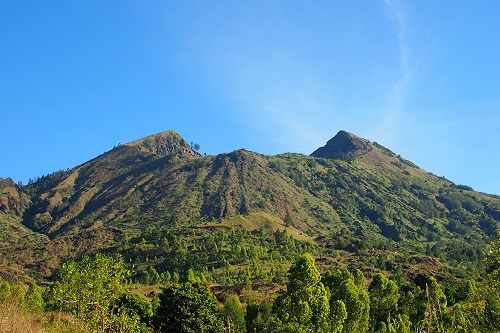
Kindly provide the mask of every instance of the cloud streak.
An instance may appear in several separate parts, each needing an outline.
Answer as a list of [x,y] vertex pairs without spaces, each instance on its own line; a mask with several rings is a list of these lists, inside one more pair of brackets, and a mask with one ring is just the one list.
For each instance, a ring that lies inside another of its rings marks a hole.
[[256,130],[248,135],[265,135],[273,143],[267,147],[253,147],[262,151],[269,147],[274,146],[272,153],[280,153],[292,149],[299,152],[309,153],[319,146],[324,144],[323,138],[333,133],[322,133],[317,124],[321,124],[325,111],[333,110],[332,88],[330,84],[321,78],[317,68],[305,57],[292,51],[289,44],[274,44],[270,41],[265,41],[261,44],[257,42],[251,43],[242,49],[236,48],[229,48],[217,53],[217,57],[206,59],[212,71],[216,70],[218,74],[208,73],[209,77],[217,77],[225,95],[230,96],[238,119]]
[[[232,118],[245,124],[257,134],[250,133],[246,136],[258,135],[268,137],[268,145],[275,151],[263,150],[268,153],[289,149],[306,153],[313,150],[335,134],[336,130],[343,129],[374,138],[388,145],[397,138],[400,119],[403,114],[415,67],[407,34],[408,25],[403,6],[395,2],[387,0],[381,5],[364,7],[354,6],[333,6],[324,16],[325,6],[314,6],[308,13],[294,16],[283,14],[276,24],[263,8],[253,11],[249,9],[244,12],[258,17],[261,24],[257,26],[245,14],[236,20],[214,14],[207,21],[219,23],[220,34],[215,37],[202,29],[189,31],[190,49],[188,53],[194,55],[188,63],[202,72],[202,80],[219,90],[233,108]],[[394,25],[393,35],[397,45],[393,48],[388,43],[391,31],[386,30],[386,25],[380,26],[378,22],[387,20],[387,12]],[[305,29],[298,29],[294,22],[307,16],[309,27]],[[374,42],[369,35],[375,29],[381,30],[380,42]],[[342,10],[351,15],[347,18],[340,14]],[[263,149],[262,145],[252,149]],[[397,53],[388,51],[396,48]],[[378,11],[373,15],[373,9]]]
[[[330,88],[321,79],[316,76],[315,71],[308,66],[306,62],[283,55],[267,60],[263,63],[255,64],[248,66],[236,66],[239,70],[237,75],[233,75],[228,83],[233,91],[235,98],[244,105],[246,110],[242,114],[246,121],[253,123],[256,127],[266,132],[270,139],[283,148],[290,146],[289,141],[291,137],[295,139],[294,146],[300,151],[307,151],[323,142],[318,142],[318,128],[316,124],[320,123],[324,111],[332,108],[332,104]],[[255,61],[255,59],[246,59],[247,63]]]
[[400,121],[404,114],[407,101],[414,78],[417,65],[412,56],[412,49],[407,36],[408,26],[408,22],[404,6],[402,1],[392,0],[383,0],[390,17],[394,24],[395,34],[397,38],[397,48],[399,53],[400,73],[399,78],[394,84],[390,92],[387,97],[387,105],[384,112],[382,120],[378,127],[377,132],[374,136],[380,138],[380,141],[390,146],[393,146],[399,135]]

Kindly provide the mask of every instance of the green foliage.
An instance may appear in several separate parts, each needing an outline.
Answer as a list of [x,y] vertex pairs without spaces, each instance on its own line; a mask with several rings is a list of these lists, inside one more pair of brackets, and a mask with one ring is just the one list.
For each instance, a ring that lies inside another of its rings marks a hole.
[[269,300],[265,299],[259,305],[253,301],[247,304],[246,310],[245,317],[247,332],[261,332],[265,331],[265,326],[269,319],[272,313],[272,304]]
[[24,302],[27,310],[34,313],[40,313],[44,310],[45,306],[45,301],[42,294],[42,291],[39,286],[35,283],[34,283],[29,286],[29,287],[25,295],[24,296]]
[[229,332],[242,333],[246,332],[245,312],[240,301],[238,297],[234,295],[226,297],[224,304],[223,313],[224,318],[227,324]]
[[187,282],[192,283],[201,282],[199,278],[196,277],[193,269],[191,268],[189,268],[186,272],[184,277],[182,280],[182,282]]
[[0,278],[0,302],[4,302],[10,299],[11,299],[11,286],[9,282],[7,281],[5,281]]
[[[388,279],[382,273],[375,274],[367,288],[364,276],[359,269],[340,267],[332,272],[328,271],[322,276],[316,268],[314,258],[308,254],[301,255],[288,271],[287,292],[277,297],[273,304],[265,299],[259,305],[254,301],[250,301],[245,310],[237,296],[227,296],[221,310],[214,296],[206,286],[201,284],[194,271],[188,270],[181,279],[183,283],[166,286],[154,302],[154,308],[144,295],[131,294],[122,290],[121,294],[107,293],[110,299],[103,316],[96,303],[75,310],[66,305],[56,306],[54,287],[72,292],[72,303],[69,298],[60,304],[75,304],[85,298],[89,300],[87,283],[91,280],[99,285],[95,272],[104,268],[99,275],[109,275],[109,266],[119,271],[124,268],[122,260],[98,254],[95,259],[85,258],[80,262],[69,261],[62,266],[57,282],[44,293],[51,309],[61,311],[57,317],[72,315],[70,323],[48,315],[45,326],[48,331],[56,333],[69,332],[182,332],[284,332],[291,333],[336,332],[391,332],[395,333],[452,332],[498,332],[500,320],[500,299],[498,289],[498,241],[491,244],[488,268],[487,285],[476,286],[471,280],[446,281],[441,284],[433,277],[427,274],[419,274],[412,283],[406,280],[400,270]],[[3,281],[0,285],[0,316],[4,304],[12,304],[27,312],[21,316],[44,315],[40,288],[35,283],[27,289]],[[70,287],[68,280],[63,277],[70,273],[74,275],[76,284]],[[453,296],[454,304],[450,308],[444,291]],[[89,280],[83,279],[80,275],[84,272],[89,276]],[[95,297],[94,301],[104,304],[102,299]],[[150,321],[154,321],[154,327],[147,326]]]
[[488,328],[492,329],[500,327],[500,295],[492,290],[490,289],[486,295],[485,300],[485,320]]
[[134,294],[127,292],[123,292],[119,297],[116,303],[116,307],[120,309],[121,312],[125,312],[129,317],[139,317],[142,323],[148,324],[152,319],[153,315],[153,311],[152,306],[148,299],[143,295],[138,294]]
[[334,308],[334,312],[330,314],[330,306],[327,291],[321,281],[321,277],[319,272],[315,266],[314,259],[310,254],[304,254],[293,264],[289,271],[289,281],[287,287],[287,293],[278,297],[275,301],[273,308],[274,316],[270,318],[267,328],[268,332],[327,332],[338,329],[342,324],[343,313],[341,304],[336,304]]
[[370,318],[372,327],[378,327],[380,323],[385,323],[389,321],[391,317],[398,313],[399,289],[395,281],[390,280],[380,273],[378,273],[373,278],[368,288],[370,300]]
[[347,318],[347,312],[345,304],[342,300],[336,300],[334,301],[330,301],[330,328],[332,333],[339,333],[343,331],[344,323]]
[[447,299],[448,306],[451,306],[459,302],[465,301],[472,297],[477,290],[474,280],[463,278],[461,279],[455,278],[442,282],[443,291]]
[[488,257],[488,265],[487,269],[488,279],[489,285],[492,290],[500,291],[500,239],[495,241],[490,244],[490,249]]
[[112,332],[116,330],[123,330],[129,332],[141,332],[138,316],[129,317],[127,312],[118,307],[120,297],[125,290],[123,282],[131,275],[122,258],[115,258],[111,256],[97,253],[94,259],[85,255],[80,262],[72,260],[65,262],[60,269],[58,279],[48,290],[46,298],[50,309],[68,312],[86,321],[90,327],[97,332]]
[[[120,251],[124,257],[134,262],[137,266],[136,272],[132,277],[132,281],[144,284],[155,284],[175,282],[173,275],[180,271],[191,271],[195,278],[228,285],[245,284],[255,281],[284,283],[286,270],[283,269],[283,263],[287,263],[303,253],[316,251],[317,246],[310,242],[299,241],[295,239],[283,228],[270,233],[264,228],[252,231],[244,229],[224,228],[208,233],[202,228],[186,230],[158,226],[144,230],[139,237],[131,239],[128,246],[120,246]],[[264,271],[261,267],[270,268]]]
[[347,269],[341,268],[333,272],[327,271],[323,279],[325,285],[329,290],[331,295],[330,304],[337,301],[342,301],[345,306],[347,317],[343,324],[343,328],[342,332],[367,332],[369,325],[370,300],[364,286],[364,277],[357,269],[354,277]]
[[224,321],[216,299],[207,287],[197,282],[187,282],[180,284],[174,284],[163,288],[162,293],[158,295],[160,303],[156,310],[154,321],[157,331],[173,333],[221,332],[224,326]]
[[485,318],[488,323],[488,328],[500,327],[500,238],[490,244],[490,250],[488,258],[487,275],[487,292],[486,297]]

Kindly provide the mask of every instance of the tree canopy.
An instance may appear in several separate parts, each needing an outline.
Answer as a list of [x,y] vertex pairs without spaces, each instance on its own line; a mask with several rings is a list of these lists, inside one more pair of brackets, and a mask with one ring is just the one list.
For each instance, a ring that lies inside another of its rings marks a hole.
[[200,332],[211,333],[223,332],[224,323],[218,303],[214,296],[207,287],[199,282],[191,282],[187,281],[179,284],[174,284],[164,287],[159,297],[160,302],[155,314],[155,322],[156,328],[162,332],[177,333],[196,333]]

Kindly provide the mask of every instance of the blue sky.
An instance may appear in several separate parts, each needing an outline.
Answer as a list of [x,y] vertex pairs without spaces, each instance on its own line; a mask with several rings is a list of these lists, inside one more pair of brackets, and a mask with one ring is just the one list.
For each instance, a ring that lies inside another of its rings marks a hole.
[[199,142],[202,153],[217,154],[243,148],[265,154],[292,152],[309,154],[341,130],[378,142],[429,171],[480,191],[500,194],[498,167],[500,163],[500,3],[496,1],[277,1],[194,1],[0,1],[0,102],[2,155],[0,177],[26,182],[31,178],[78,165],[118,145],[165,130],[174,129],[188,141]]

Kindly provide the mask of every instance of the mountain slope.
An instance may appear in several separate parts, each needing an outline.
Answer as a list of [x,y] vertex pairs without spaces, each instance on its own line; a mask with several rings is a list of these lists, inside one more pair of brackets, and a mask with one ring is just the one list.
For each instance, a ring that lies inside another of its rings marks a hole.
[[[244,150],[213,156],[202,156],[195,152],[181,136],[171,130],[122,145],[77,167],[40,178],[37,182],[23,187],[8,182],[0,197],[0,216],[6,225],[15,226],[34,241],[30,244],[5,243],[5,257],[16,265],[9,268],[0,265],[0,273],[12,277],[14,269],[41,280],[49,278],[52,268],[69,256],[106,250],[121,253],[143,270],[153,267],[161,273],[184,269],[188,266],[222,268],[227,262],[244,269],[253,265],[248,251],[254,251],[259,260],[270,261],[266,266],[272,268],[281,260],[292,260],[297,251],[315,251],[326,259],[325,266],[340,260],[362,266],[369,275],[371,271],[401,268],[412,274],[427,270],[439,274],[478,274],[481,270],[481,259],[487,243],[497,235],[500,218],[500,197],[475,192],[429,173],[378,144],[342,131],[309,156],[293,153],[268,156]],[[233,228],[247,230],[236,235]]]
[[22,219],[22,215],[25,209],[31,204],[27,194],[20,185],[15,184],[10,178],[6,179],[0,179],[0,222],[1,228],[0,243],[0,247],[17,245],[46,239],[46,237],[33,231],[18,222]]

